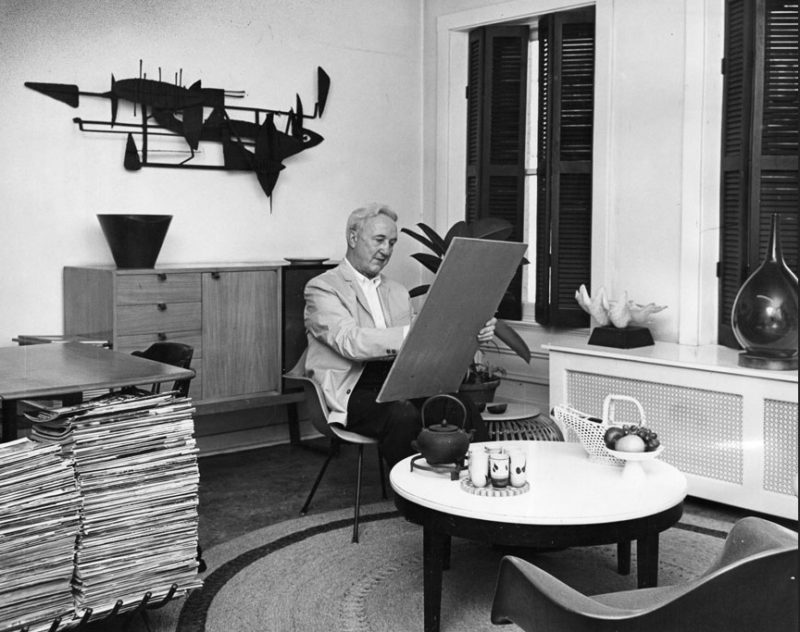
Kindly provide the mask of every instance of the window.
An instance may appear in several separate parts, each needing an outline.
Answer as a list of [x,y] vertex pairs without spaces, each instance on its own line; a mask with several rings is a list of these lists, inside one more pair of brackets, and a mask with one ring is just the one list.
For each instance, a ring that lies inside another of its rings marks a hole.
[[781,213],[781,240],[785,260],[794,273],[798,273],[798,128],[800,121],[798,94],[798,2],[783,0],[726,0],[724,68],[720,230],[718,341],[725,346],[738,347],[730,323],[732,309],[738,289],[761,262],[766,250],[772,212]]
[[[540,18],[531,43],[530,26],[487,26],[470,32],[467,128],[466,220],[499,216],[516,226],[512,239],[523,241],[534,233],[536,248],[533,264],[535,283],[535,320],[541,324],[566,327],[588,326],[588,317],[575,302],[574,292],[582,283],[590,287],[594,54],[594,8],[550,14]],[[523,275],[520,270],[509,290],[515,299],[502,303],[500,313],[503,318],[520,319],[522,315]],[[529,45],[532,60],[537,60],[538,95],[532,107],[537,133],[529,133],[527,101]],[[536,179],[535,194],[527,194],[526,176]],[[537,146],[526,151],[526,135]],[[537,164],[526,164],[526,156],[533,156]],[[526,227],[525,216],[533,225]]]

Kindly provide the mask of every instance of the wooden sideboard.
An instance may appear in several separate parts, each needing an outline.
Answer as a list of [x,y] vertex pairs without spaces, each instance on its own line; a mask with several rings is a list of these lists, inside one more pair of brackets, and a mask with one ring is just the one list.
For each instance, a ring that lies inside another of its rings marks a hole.
[[[770,514],[797,519],[798,503],[796,494],[798,441],[798,372],[750,369],[738,366],[738,351],[715,345],[690,346],[659,342],[652,346],[633,349],[615,349],[581,342],[549,344],[550,405],[567,404],[589,414],[601,416],[603,400],[610,393],[633,396],[642,402],[648,425],[658,433],[665,447],[662,459],[680,469],[688,478],[690,495]],[[617,407],[635,423],[638,416],[632,406],[630,411]]]
[[[289,403],[297,399],[297,395],[283,392],[282,374],[287,346],[283,338],[288,324],[290,336],[304,336],[302,325],[298,328],[295,321],[303,316],[294,311],[285,318],[283,300],[287,292],[286,283],[301,282],[330,266],[288,266],[279,262],[237,264],[164,265],[151,269],[119,269],[113,266],[76,266],[63,268],[64,334],[90,334],[109,338],[112,348],[125,352],[144,349],[160,340],[184,342],[195,348],[192,366],[197,372],[189,393],[196,403],[198,413],[212,413]],[[302,287],[291,292],[302,294]]]

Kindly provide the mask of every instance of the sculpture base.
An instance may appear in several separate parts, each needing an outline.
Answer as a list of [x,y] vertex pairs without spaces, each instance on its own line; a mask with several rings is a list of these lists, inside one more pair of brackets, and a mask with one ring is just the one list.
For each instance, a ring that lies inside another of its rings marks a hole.
[[781,358],[760,356],[746,351],[739,354],[738,362],[739,366],[751,368],[774,370],[798,370],[798,356],[784,357]]
[[587,344],[619,348],[634,348],[654,345],[654,341],[651,333],[648,328],[640,326],[631,326],[623,328],[619,328],[611,326],[594,327]]

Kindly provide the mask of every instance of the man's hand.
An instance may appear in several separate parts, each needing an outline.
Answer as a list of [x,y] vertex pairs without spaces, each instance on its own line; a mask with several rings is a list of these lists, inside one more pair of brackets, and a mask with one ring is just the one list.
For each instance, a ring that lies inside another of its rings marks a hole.
[[483,328],[479,331],[478,335],[478,339],[480,343],[486,343],[491,341],[494,337],[495,325],[498,320],[494,317],[487,321]]

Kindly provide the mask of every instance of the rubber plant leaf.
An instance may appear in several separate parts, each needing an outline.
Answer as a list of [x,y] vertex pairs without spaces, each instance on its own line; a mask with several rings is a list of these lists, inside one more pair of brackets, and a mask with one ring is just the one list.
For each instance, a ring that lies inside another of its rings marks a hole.
[[423,295],[428,292],[431,285],[428,284],[424,285],[418,286],[409,291],[410,298],[414,298]]
[[498,319],[495,326],[495,335],[501,340],[522,359],[528,364],[531,358],[531,354],[530,350],[525,342],[521,337],[506,321]]
[[423,223],[418,223],[419,228],[424,232],[433,245],[432,249],[434,253],[440,256],[444,256],[447,246],[443,238],[438,235],[435,230]]
[[475,221],[468,225],[470,237],[484,239],[506,240],[513,231],[513,226],[506,220],[490,217],[488,218],[482,218]]
[[415,253],[410,256],[415,259],[423,265],[427,269],[434,273],[437,272],[441,263],[442,259],[434,255],[423,253]]
[[464,221],[458,221],[449,229],[444,238],[445,243],[448,248],[454,237],[471,237],[470,230],[466,222]]
[[428,239],[426,237],[407,228],[402,228],[401,232],[406,234],[410,236],[417,241],[432,251],[436,253],[436,248],[434,244]]

